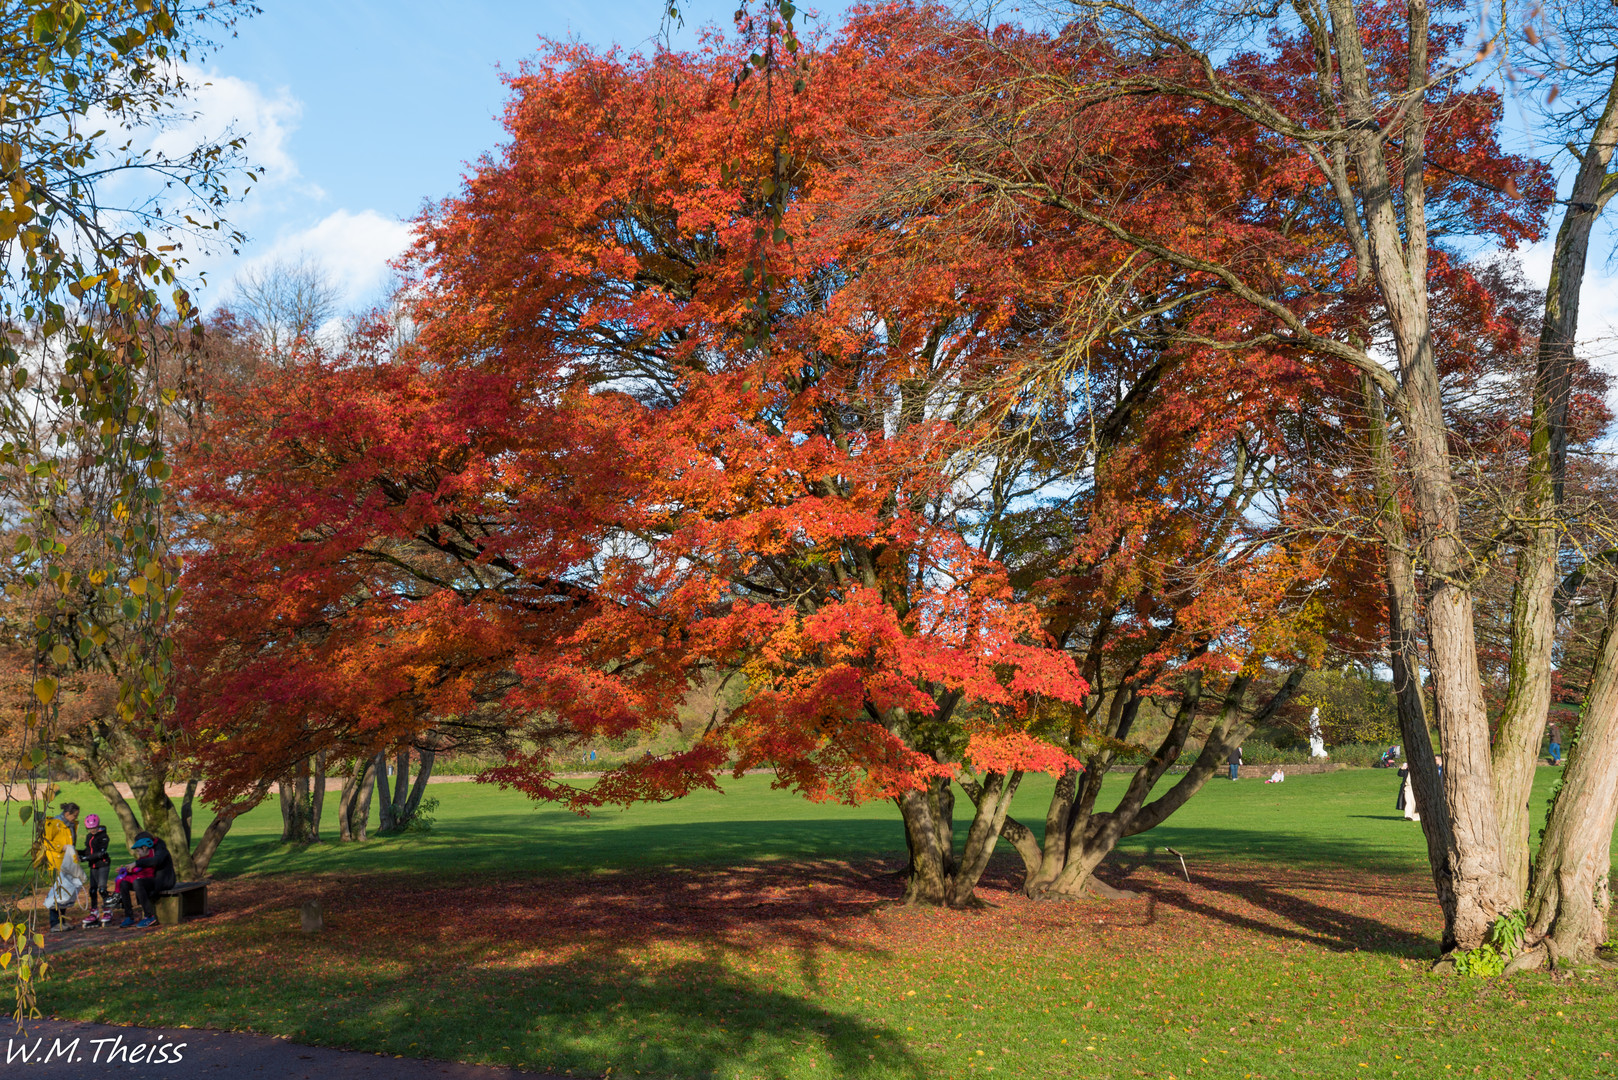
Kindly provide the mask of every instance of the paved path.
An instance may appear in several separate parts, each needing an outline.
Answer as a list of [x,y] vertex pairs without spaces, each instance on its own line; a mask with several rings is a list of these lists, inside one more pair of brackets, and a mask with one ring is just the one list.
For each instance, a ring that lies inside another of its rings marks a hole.
[[[105,1076],[126,1080],[437,1080],[559,1080],[563,1078],[509,1069],[306,1046],[267,1036],[200,1029],[154,1029],[51,1020],[31,1021],[25,1038],[8,1031],[0,1044],[0,1079],[14,1076],[31,1080],[77,1080]],[[144,1060],[134,1065],[127,1060],[132,1054]]]

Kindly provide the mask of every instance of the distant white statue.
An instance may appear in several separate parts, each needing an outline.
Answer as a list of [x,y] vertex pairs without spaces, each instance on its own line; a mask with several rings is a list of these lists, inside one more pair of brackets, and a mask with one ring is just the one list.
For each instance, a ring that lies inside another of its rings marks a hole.
[[1318,758],[1328,757],[1324,744],[1319,725],[1319,710],[1316,706],[1311,712],[1309,720],[1309,738],[1311,757]]

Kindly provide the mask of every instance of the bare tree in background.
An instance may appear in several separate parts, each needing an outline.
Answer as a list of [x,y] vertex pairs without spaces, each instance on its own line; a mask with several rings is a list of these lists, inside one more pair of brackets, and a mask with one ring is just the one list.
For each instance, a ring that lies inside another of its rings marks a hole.
[[302,342],[310,341],[323,325],[339,315],[342,296],[339,289],[323,266],[306,253],[290,259],[278,259],[266,265],[243,272],[236,278],[232,308],[269,360],[274,363],[283,363]]

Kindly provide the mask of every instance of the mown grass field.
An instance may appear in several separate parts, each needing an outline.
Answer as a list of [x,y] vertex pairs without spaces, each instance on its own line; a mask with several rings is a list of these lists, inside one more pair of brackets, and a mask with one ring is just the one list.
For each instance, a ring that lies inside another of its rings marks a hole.
[[[1135,901],[1029,902],[1015,893],[1015,859],[996,864],[982,893],[992,906],[967,914],[896,908],[904,841],[889,806],[812,806],[752,776],[729,784],[725,792],[579,819],[479,785],[436,785],[437,823],[430,834],[285,850],[273,807],[241,820],[214,866],[217,915],[122,946],[64,953],[42,997],[53,1014],[114,1022],[236,1027],[365,1050],[514,1065],[576,1075],[767,1078],[1456,1076],[1576,1077],[1618,1075],[1613,1059],[1618,981],[1606,974],[1479,981],[1427,977],[1438,929],[1417,828],[1394,813],[1392,773],[1353,771],[1267,784],[1216,780],[1165,828],[1127,842],[1111,878],[1144,894]],[[297,904],[317,896],[328,909],[328,932],[309,938],[298,929]],[[1042,791],[1025,791],[1016,810],[1033,826],[1043,816]],[[1164,845],[1185,853],[1193,881],[1186,883]]]

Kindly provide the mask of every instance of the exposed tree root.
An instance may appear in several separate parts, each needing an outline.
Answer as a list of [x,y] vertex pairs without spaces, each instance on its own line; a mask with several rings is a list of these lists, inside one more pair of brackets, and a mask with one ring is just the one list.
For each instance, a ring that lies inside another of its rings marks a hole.
[[1114,900],[1124,900],[1137,899],[1140,894],[1134,891],[1112,887],[1093,874],[1087,879],[1086,888],[1092,895],[1103,899]]

